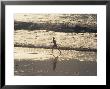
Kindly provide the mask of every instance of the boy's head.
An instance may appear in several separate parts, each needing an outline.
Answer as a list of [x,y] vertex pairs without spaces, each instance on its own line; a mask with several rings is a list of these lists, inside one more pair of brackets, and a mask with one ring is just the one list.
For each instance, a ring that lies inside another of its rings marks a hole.
[[52,38],[55,39],[55,37]]

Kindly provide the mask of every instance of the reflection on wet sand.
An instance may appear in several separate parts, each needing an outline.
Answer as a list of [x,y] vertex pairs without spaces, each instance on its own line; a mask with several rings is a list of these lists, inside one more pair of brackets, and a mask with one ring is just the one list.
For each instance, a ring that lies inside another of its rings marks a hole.
[[15,67],[14,65],[15,68],[14,69],[15,71],[14,72],[15,76],[96,76],[97,74],[97,63],[94,61],[83,61],[73,60],[75,59],[71,60],[65,60],[59,61],[58,59],[56,63],[56,59],[53,63],[53,59],[46,60],[40,61],[42,60],[28,60],[24,59],[26,60],[15,60],[14,63]]
[[55,70],[58,58],[58,56],[54,58],[56,59],[53,60],[53,70]]

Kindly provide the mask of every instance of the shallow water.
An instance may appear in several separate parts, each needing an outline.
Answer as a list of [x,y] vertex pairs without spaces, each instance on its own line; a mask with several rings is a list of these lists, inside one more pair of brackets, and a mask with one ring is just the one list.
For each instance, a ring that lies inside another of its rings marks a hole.
[[68,50],[61,50],[61,56],[59,50],[55,49],[54,49],[53,54],[51,49],[39,48],[31,48],[19,47],[15,47],[14,50],[14,59],[23,60],[27,59],[28,60],[49,60],[50,59],[58,56],[59,58],[59,60],[71,60],[75,59],[73,60],[86,61],[96,61],[96,59],[97,53],[95,52],[82,51]]
[[[70,33],[58,32],[42,30],[35,30],[31,31],[25,30],[16,30],[14,33],[14,44],[19,46],[21,47],[14,47],[14,58],[17,59],[21,60],[25,59],[34,60],[47,60],[58,56],[59,58],[59,60],[66,60],[75,59],[81,61],[96,61],[97,53],[96,51],[88,51],[90,50],[83,51],[85,50],[81,51],[80,49],[86,48],[89,49],[93,49],[97,50],[97,33]],[[61,56],[57,49],[54,49],[53,54],[51,48],[53,44],[52,43],[52,39],[54,36],[57,42],[58,46],[58,47],[69,48],[71,48],[68,50],[60,49],[61,51]],[[72,50],[71,49],[76,49],[77,47],[80,51]],[[30,48],[27,46],[32,45],[33,47],[34,48]],[[50,47],[50,49],[46,49],[45,47]],[[38,47],[42,47],[43,48],[38,48]]]
[[29,44],[36,46],[47,46],[49,47],[53,45],[52,42],[54,36],[56,40],[59,47],[64,47],[79,48],[86,48],[97,49],[97,33],[72,33],[56,32],[53,31],[39,30],[30,31],[26,30],[18,30],[14,32],[14,44],[23,45],[31,45]]

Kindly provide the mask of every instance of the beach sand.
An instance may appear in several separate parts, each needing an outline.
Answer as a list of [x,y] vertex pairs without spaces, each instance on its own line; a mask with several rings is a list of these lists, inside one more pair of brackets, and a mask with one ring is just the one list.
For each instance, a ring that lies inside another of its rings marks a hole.
[[56,69],[54,71],[53,68],[53,60],[55,59],[51,59],[49,60],[42,61],[38,60],[20,60],[22,61],[15,60],[14,63],[14,70],[15,68],[14,74],[17,76],[97,76],[97,63],[93,61],[86,61],[70,60],[69,61],[67,60],[57,61],[56,65]]

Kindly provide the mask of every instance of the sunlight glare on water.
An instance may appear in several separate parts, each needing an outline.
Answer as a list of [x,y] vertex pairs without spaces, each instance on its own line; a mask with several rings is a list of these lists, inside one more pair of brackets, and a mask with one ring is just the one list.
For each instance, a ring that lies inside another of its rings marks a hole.
[[16,59],[24,60],[22,59],[26,60],[24,59],[29,60],[48,60],[58,56],[59,58],[59,60],[68,60],[66,59],[71,60],[72,59],[73,60],[78,59],[76,60],[85,61],[96,61],[96,53],[94,52],[83,52],[71,50],[70,51],[66,50],[61,50],[61,56],[59,50],[57,50],[55,49],[52,54],[52,50],[50,49],[36,48],[27,48],[19,47],[15,47],[14,58],[14,59],[18,60]]

